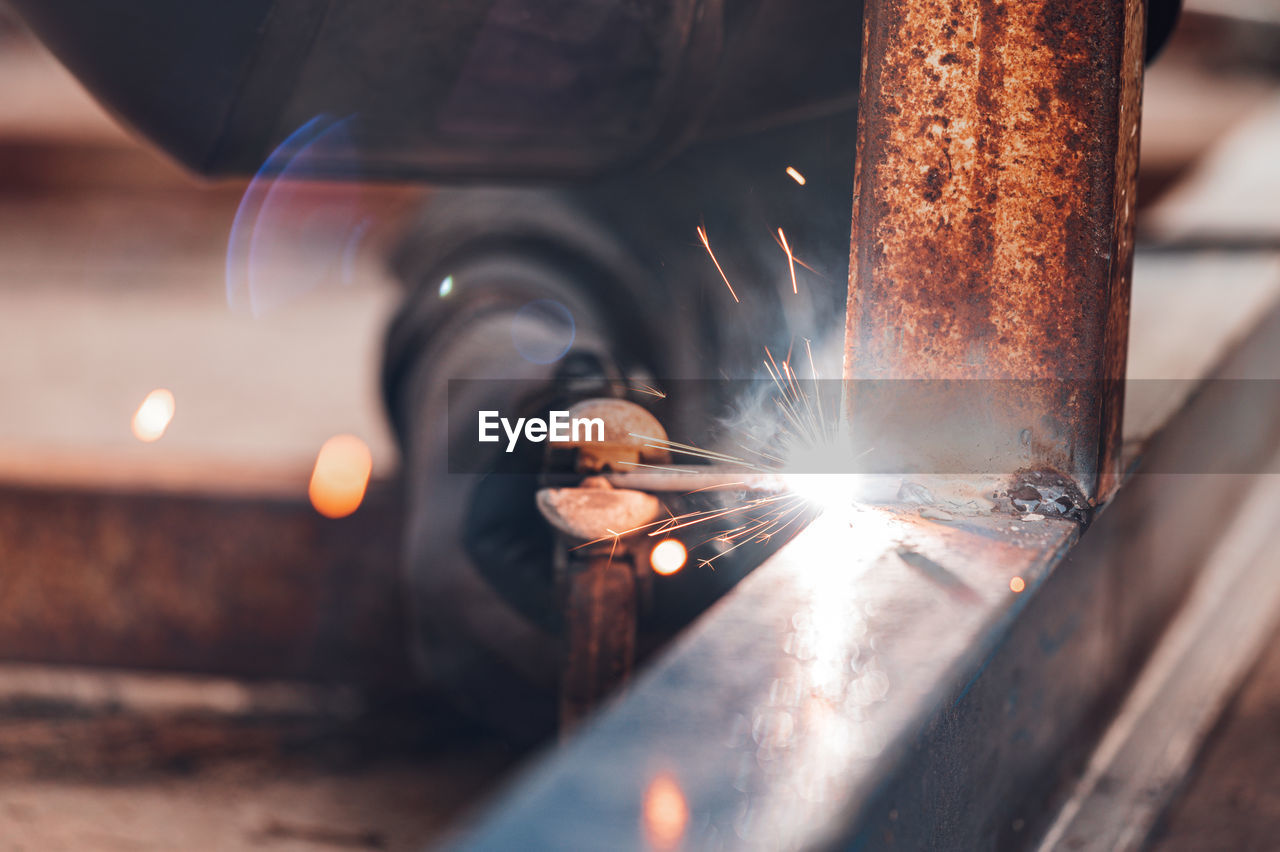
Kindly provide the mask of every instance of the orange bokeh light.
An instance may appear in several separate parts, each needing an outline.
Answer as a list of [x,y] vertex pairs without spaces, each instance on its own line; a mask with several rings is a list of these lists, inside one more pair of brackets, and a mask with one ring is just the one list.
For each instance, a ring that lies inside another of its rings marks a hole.
[[372,457],[367,444],[355,435],[344,434],[332,437],[323,444],[317,457],[310,481],[308,493],[313,507],[322,515],[329,518],[342,518],[355,512],[363,500],[372,468]]
[[654,777],[646,790],[643,803],[643,827],[651,847],[657,850],[674,850],[683,838],[689,819],[689,810],[684,794],[671,774],[662,773]]
[[650,563],[652,568],[657,574],[665,576],[675,574],[683,568],[687,561],[687,550],[683,543],[676,539],[665,539],[657,544],[650,553]]
[[1010,580],[1009,585],[1011,591],[1015,593],[1021,593],[1025,588],[1025,582],[1020,576],[1015,576]]
[[132,432],[139,441],[153,442],[162,437],[173,418],[176,408],[175,396],[167,389],[161,388],[152,391],[146,396],[132,418]]

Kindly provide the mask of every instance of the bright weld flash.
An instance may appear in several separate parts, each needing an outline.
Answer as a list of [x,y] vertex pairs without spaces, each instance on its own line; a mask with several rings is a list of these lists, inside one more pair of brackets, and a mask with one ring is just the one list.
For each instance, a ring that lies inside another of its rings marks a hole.
[[162,437],[174,416],[176,404],[175,397],[169,390],[161,388],[154,390],[148,394],[132,418],[132,432],[139,441],[153,442]]
[[816,507],[824,509],[832,509],[842,507],[852,503],[855,497],[853,487],[849,477],[838,473],[804,473],[802,474],[783,474],[783,479],[791,491]]
[[787,460],[782,472],[782,479],[791,491],[815,507],[824,510],[846,507],[858,499],[860,478],[854,473],[857,456],[837,434],[827,440],[795,448],[787,454]]
[[805,185],[806,181],[806,177],[793,167],[789,166],[786,169],[786,173],[792,178],[801,186]]
[[363,500],[372,468],[372,460],[369,448],[361,439],[353,435],[338,435],[327,440],[321,447],[314,466],[308,490],[310,500],[317,512],[328,518],[341,518],[354,513]]
[[679,572],[687,562],[687,550],[683,543],[676,539],[665,539],[657,544],[650,553],[650,564],[655,573],[664,576],[668,576]]

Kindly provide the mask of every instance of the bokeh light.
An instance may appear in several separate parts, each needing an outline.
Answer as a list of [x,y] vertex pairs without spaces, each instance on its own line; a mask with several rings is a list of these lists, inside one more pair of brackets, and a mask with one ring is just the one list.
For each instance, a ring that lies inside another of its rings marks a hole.
[[348,164],[355,159],[351,117],[340,120],[320,114],[297,129],[270,155],[246,188],[233,222],[226,255],[226,289],[229,307],[260,318],[321,288],[352,284],[362,243],[375,222],[366,210],[360,182],[356,180],[317,180],[314,175],[326,173],[326,164],[337,159]]
[[345,434],[332,437],[323,444],[316,459],[309,486],[309,497],[315,510],[327,518],[341,518],[354,513],[363,501],[372,469],[371,453],[366,443],[354,435]]
[[654,777],[646,790],[643,803],[643,828],[651,848],[658,850],[671,850],[677,848],[685,833],[689,818],[689,811],[685,796],[674,778],[665,772]]
[[147,395],[132,418],[132,432],[139,441],[150,443],[159,440],[165,432],[173,418],[176,410],[176,399],[169,389],[160,388],[152,391]]
[[545,365],[554,363],[566,355],[575,341],[576,325],[572,314],[567,307],[557,301],[549,299],[538,299],[525,304],[512,318],[511,329],[512,342],[521,356],[532,363]]
[[683,568],[687,561],[687,550],[684,544],[676,539],[665,539],[657,544],[650,553],[650,564],[655,573],[665,576],[675,574]]

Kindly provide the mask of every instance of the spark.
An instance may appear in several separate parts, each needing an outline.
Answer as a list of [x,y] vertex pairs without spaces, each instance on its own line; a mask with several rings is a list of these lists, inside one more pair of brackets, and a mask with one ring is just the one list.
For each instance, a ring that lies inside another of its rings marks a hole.
[[700,239],[736,303],[740,303],[740,299],[737,296],[728,278],[711,248],[709,242],[705,229],[701,226],[697,226],[697,232]]
[[806,180],[805,176],[793,167],[789,165],[786,169],[786,173],[795,180],[797,184],[803,186],[806,184]]
[[747,485],[747,480],[737,480],[739,481],[724,483],[719,483],[692,490],[685,492],[686,496],[694,494],[734,487],[742,487]]
[[[699,566],[711,567],[716,560],[754,540],[765,541],[783,532],[805,516],[805,510],[812,508],[802,496],[787,491],[779,494],[745,499],[743,503],[730,507],[695,511],[675,515],[628,530],[610,531],[610,535],[577,545],[577,549],[612,539],[615,547],[620,538],[642,533],[651,538],[669,535],[674,532],[710,522],[720,518],[741,517],[742,521],[735,526],[718,531],[703,542],[718,541],[730,546],[713,557],[699,559]],[[675,540],[667,538],[660,545]]]
[[[646,441],[645,447],[651,449],[662,449],[674,454],[679,454],[714,461],[724,462],[732,464],[749,465],[747,461],[742,458],[665,439],[642,435],[637,433],[629,433],[629,436]],[[653,467],[655,466],[632,462],[623,464],[640,467]],[[678,468],[670,468],[678,472],[682,470]]]
[[635,392],[654,396],[659,399],[667,399],[667,394],[647,384],[641,384],[638,386],[634,386],[630,389]]
[[[831,458],[849,451],[833,424],[829,424],[817,388],[819,378],[809,339],[804,339],[804,354],[810,361],[808,376],[803,382],[791,363],[791,352],[779,360],[767,346],[762,364],[774,385],[773,402],[777,409],[779,429],[763,448],[739,444],[744,453],[737,455],[632,432],[648,448],[665,450],[669,455],[693,458],[728,468],[733,477],[748,476],[686,493],[740,486],[746,494],[732,505],[675,514],[619,533],[617,537],[642,534],[654,539],[706,524],[717,528],[701,544],[717,542],[725,547],[716,555],[698,560],[700,566],[713,566],[714,561],[751,542],[770,542],[826,508],[844,506],[853,499],[848,478],[834,473],[803,473],[809,464],[816,470],[829,470]],[[628,467],[675,473],[695,473],[688,467],[625,462]],[[767,483],[759,478],[760,473],[774,478]],[[815,390],[811,393],[807,386],[811,379]]]
[[[789,252],[791,260],[797,265],[816,275],[824,280],[830,280],[827,276],[820,272],[811,265],[806,262],[800,257],[789,251],[789,249],[784,248],[784,250]],[[778,234],[770,232],[774,242],[778,244],[780,248],[783,248],[783,242],[779,238]]]
[[787,257],[791,282],[793,287],[793,294],[798,294],[797,281],[795,267],[795,260],[783,230],[780,226],[777,232],[782,247]]
[[[609,530],[607,535],[577,546],[584,547],[612,539],[615,547],[621,538],[642,534],[649,538],[662,538],[661,545],[676,541],[671,534],[708,524],[708,536],[694,547],[716,542],[722,547],[714,556],[697,558],[700,566],[714,568],[715,561],[750,543],[765,543],[797,529],[824,509],[845,507],[855,499],[850,478],[836,473],[804,473],[806,466],[830,472],[832,460],[849,454],[848,441],[842,438],[837,424],[829,423],[818,391],[819,377],[809,339],[804,341],[804,355],[810,360],[807,378],[802,380],[790,362],[794,346],[779,360],[767,346],[762,364],[774,385],[773,401],[778,414],[776,431],[759,447],[739,442],[740,455],[637,433],[629,433],[647,448],[664,450],[671,456],[681,456],[708,462],[732,480],[690,490],[686,494],[739,488],[743,493],[730,504],[676,514],[667,508],[666,517],[626,530]],[[626,467],[697,476],[710,468],[621,461]],[[699,227],[699,236],[705,241],[705,232]]]

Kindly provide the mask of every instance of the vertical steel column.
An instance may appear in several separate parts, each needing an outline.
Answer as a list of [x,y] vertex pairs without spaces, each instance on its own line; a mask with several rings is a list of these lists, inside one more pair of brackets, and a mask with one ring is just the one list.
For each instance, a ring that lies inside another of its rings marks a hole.
[[852,381],[848,412],[854,425],[869,413],[859,407],[861,379],[972,379],[969,410],[950,423],[950,411],[928,411],[932,433],[914,451],[954,473],[976,452],[963,434],[982,429],[984,457],[1015,458],[1017,469],[1052,469],[1071,475],[1091,501],[1106,499],[1118,475],[1133,236],[1133,208],[1143,61],[1145,0],[867,0],[846,338],[845,378]]

